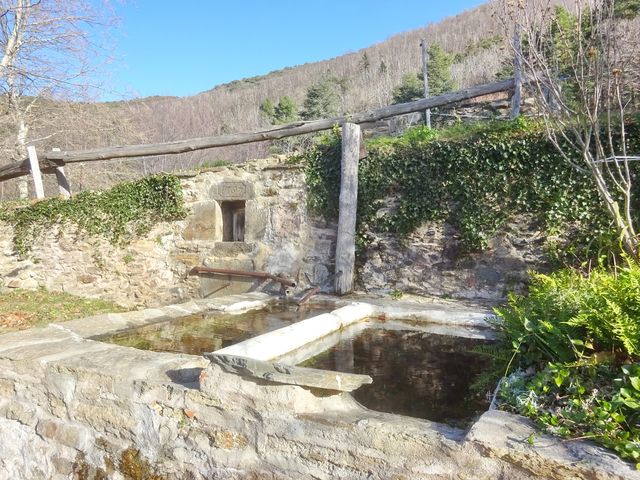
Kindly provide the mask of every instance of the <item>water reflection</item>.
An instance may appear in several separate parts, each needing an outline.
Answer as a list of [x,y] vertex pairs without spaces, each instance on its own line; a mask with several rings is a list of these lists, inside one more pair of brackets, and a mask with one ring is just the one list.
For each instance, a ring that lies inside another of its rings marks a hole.
[[309,367],[371,375],[374,384],[364,386],[354,392],[354,397],[363,405],[374,410],[405,415],[462,426],[479,413],[487,409],[488,403],[482,394],[469,393],[469,386],[481,372],[488,367],[487,359],[471,351],[472,347],[487,342],[483,340],[431,334],[409,330],[386,330],[382,328],[367,328],[355,337],[345,339],[329,350],[303,363]]
[[184,353],[198,355],[220,349],[258,335],[290,325],[304,319],[333,310],[330,305],[316,304],[309,304],[299,307],[292,303],[271,305],[263,309],[239,314],[225,314],[214,312],[189,316],[165,322],[144,326],[99,339],[107,342],[147,350]]

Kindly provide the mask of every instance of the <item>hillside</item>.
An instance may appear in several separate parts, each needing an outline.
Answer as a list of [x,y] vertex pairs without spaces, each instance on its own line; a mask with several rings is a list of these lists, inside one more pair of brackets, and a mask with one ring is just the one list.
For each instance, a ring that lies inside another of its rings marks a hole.
[[[346,113],[389,104],[392,91],[406,73],[420,71],[420,38],[426,38],[429,44],[436,43],[456,57],[450,71],[458,87],[486,82],[496,77],[508,52],[489,3],[422,28],[400,34],[361,50],[323,61],[290,67],[261,76],[235,81],[189,97],[150,97],[127,101],[63,106],[56,108],[49,106],[41,116],[46,122],[32,129],[32,138],[42,138],[38,148],[82,149],[110,145],[168,141],[186,138],[252,130],[268,126],[259,114],[259,106],[267,98],[277,102],[279,97],[288,95],[301,107],[308,87],[328,76],[338,77],[344,86],[341,101],[342,111]],[[78,188],[101,187],[151,171],[191,168],[204,162],[222,159],[237,162],[267,155],[269,150],[266,144],[253,144],[141,161],[125,161],[75,166],[69,169],[72,182]],[[5,184],[0,190],[0,199],[12,195],[13,186]]]

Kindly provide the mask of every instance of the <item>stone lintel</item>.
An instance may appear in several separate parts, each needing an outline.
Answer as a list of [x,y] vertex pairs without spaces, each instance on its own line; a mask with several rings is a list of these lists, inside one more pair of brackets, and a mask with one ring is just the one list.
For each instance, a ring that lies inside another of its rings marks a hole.
[[241,180],[226,180],[216,184],[212,188],[212,196],[215,200],[220,201],[245,200],[253,199],[255,195],[254,187],[253,183]]

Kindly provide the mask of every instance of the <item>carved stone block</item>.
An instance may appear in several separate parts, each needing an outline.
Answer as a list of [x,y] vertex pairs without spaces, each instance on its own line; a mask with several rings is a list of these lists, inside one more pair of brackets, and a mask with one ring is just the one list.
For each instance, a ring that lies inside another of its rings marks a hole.
[[253,199],[255,194],[253,185],[251,182],[230,180],[232,181],[224,181],[215,185],[214,184],[212,195],[214,199],[219,201],[232,200],[244,200]]

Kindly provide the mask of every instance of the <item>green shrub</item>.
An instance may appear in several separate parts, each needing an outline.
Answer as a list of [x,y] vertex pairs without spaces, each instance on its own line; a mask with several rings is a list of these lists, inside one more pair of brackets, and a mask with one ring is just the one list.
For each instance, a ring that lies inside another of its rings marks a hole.
[[503,380],[500,397],[503,407],[534,419],[547,432],[564,437],[589,439],[613,450],[623,458],[635,462],[640,469],[640,391],[640,364],[636,363],[619,366],[610,363],[552,364],[532,377],[528,377],[519,372]]
[[593,269],[587,276],[576,270],[562,270],[549,275],[534,274],[528,297],[511,295],[506,307],[496,309],[500,334],[499,346],[491,353],[499,370],[514,370],[501,384],[499,395],[503,408],[531,417],[551,433],[566,437],[591,439],[613,450],[623,458],[636,462],[640,461],[640,342],[640,265],[631,262],[626,266],[609,271],[602,268]]
[[628,266],[609,272],[601,268],[594,269],[587,275],[572,269],[561,270],[550,275],[533,274],[528,296],[509,295],[507,307],[495,309],[502,322],[499,326],[505,343],[512,347],[519,363],[524,366],[543,365],[547,362],[574,362],[596,354],[614,355],[622,359],[640,357],[640,266],[630,262]]

